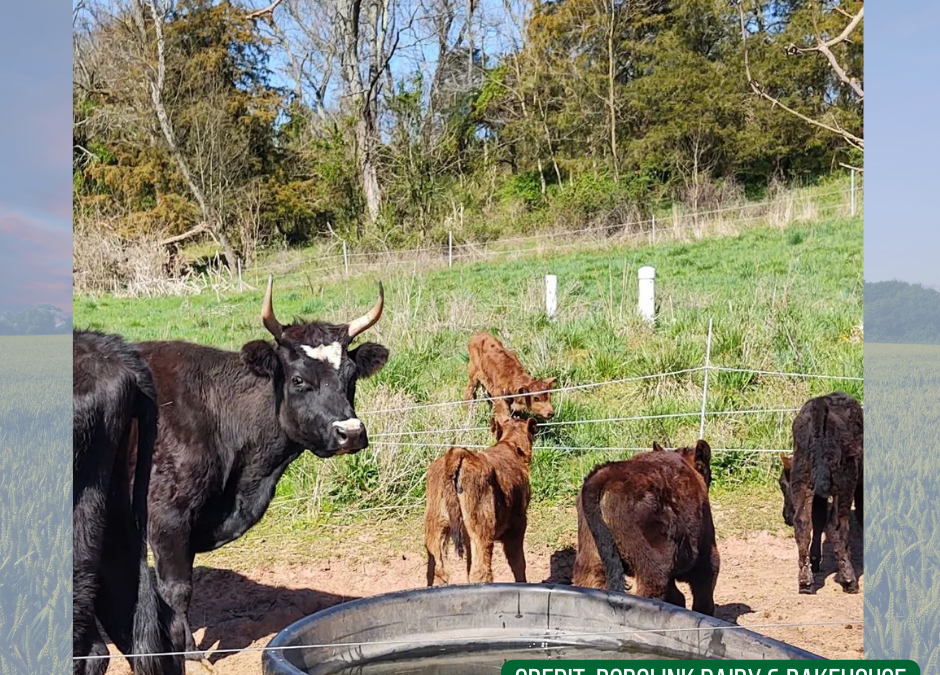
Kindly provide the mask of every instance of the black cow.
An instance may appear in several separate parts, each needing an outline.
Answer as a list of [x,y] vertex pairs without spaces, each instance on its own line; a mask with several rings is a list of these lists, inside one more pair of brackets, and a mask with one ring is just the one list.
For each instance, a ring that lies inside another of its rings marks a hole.
[[[158,417],[156,393],[149,369],[139,353],[117,336],[91,331],[73,332],[73,657],[108,654],[95,619],[124,654],[156,654],[173,650],[170,638],[171,609],[159,598],[146,558],[147,494]],[[136,673],[173,675],[183,672],[183,659],[164,657],[131,658],[131,665]],[[107,667],[107,660],[75,659],[74,673],[103,673]],[[134,423],[138,426],[136,449],[130,442]]]
[[863,411],[858,401],[841,391],[807,400],[794,420],[792,427],[794,450],[792,457],[781,454],[783,466],[779,482],[784,499],[783,516],[785,522],[793,527],[798,550],[799,565],[798,584],[800,594],[814,594],[814,573],[819,571],[821,556],[821,539],[823,532],[828,530],[838,565],[837,579],[846,593],[857,593],[860,588],[849,557],[849,513],[854,500],[859,525],[863,525]]
[[179,341],[142,342],[139,346],[153,372],[162,405],[149,498],[149,538],[155,554],[159,591],[176,612],[171,633],[177,646],[191,653],[186,658],[199,658],[187,617],[191,597],[194,554],[214,550],[240,537],[263,517],[275,492],[276,484],[290,463],[307,448],[320,458],[360,451],[368,446],[366,429],[355,416],[354,401],[357,380],[380,371],[390,354],[383,345],[367,342],[350,349],[351,340],[381,319],[385,296],[380,282],[378,301],[368,313],[344,326],[315,321],[282,326],[275,317],[272,304],[273,277],[269,278],[262,309],[263,324],[274,337],[274,343],[259,340],[247,343],[237,353]]

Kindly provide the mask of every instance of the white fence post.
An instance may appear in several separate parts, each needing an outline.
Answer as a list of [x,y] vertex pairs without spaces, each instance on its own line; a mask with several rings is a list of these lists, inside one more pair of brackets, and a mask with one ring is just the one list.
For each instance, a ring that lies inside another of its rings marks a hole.
[[554,275],[546,275],[545,280],[545,287],[546,309],[549,318],[554,318],[557,308],[557,277]]
[[347,244],[345,240],[343,242],[343,248],[344,270],[344,274],[348,279],[349,274],[348,257],[347,248]]
[[449,268],[452,267],[453,253],[453,238],[452,231],[449,231],[449,247],[448,258]]
[[648,266],[644,266],[639,269],[638,274],[638,310],[644,320],[652,324],[655,320],[655,292],[654,288],[655,280],[655,268]]
[[706,411],[707,396],[710,370],[710,351],[712,339],[712,320],[710,317],[706,348],[705,371],[703,391],[701,415],[700,420],[700,440],[704,438],[704,430]]
[[850,214],[853,218],[856,214],[856,172],[854,168],[851,170],[850,195],[851,193],[850,210]]
[[237,265],[239,285],[239,292],[243,292],[242,270],[241,261],[240,257],[237,257]]

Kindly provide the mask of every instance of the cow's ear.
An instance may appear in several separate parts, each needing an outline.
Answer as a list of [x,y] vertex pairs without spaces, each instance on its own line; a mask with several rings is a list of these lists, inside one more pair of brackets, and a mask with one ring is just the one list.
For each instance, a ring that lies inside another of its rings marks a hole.
[[536,434],[538,428],[537,421],[533,418],[529,417],[527,423],[527,430],[529,435],[534,438]]
[[653,441],[653,451],[658,452],[662,452],[663,448],[659,445],[657,441]]
[[358,371],[360,377],[367,378],[380,371],[386,364],[389,357],[389,350],[385,347],[379,344],[372,342],[366,342],[353,349],[348,352],[349,357],[356,363]]
[[518,390],[517,394],[520,396],[524,396],[529,393],[529,389],[527,387],[523,386],[518,389]]
[[552,377],[543,381],[544,389],[549,390],[554,389],[557,383],[558,379],[557,377]]
[[240,351],[240,356],[244,364],[256,375],[273,379],[281,372],[281,363],[273,347],[267,341],[257,340],[245,344]]
[[704,439],[700,439],[696,444],[695,453],[695,458],[696,462],[700,462],[705,466],[710,466],[711,449],[708,443]]
[[792,464],[792,460],[790,456],[783,454],[779,454],[785,471],[789,472]]

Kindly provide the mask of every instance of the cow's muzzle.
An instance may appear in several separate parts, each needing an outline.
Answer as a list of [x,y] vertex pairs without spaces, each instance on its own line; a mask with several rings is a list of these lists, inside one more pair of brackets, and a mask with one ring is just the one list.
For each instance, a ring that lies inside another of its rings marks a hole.
[[368,447],[368,439],[365,427],[359,419],[353,418],[346,420],[333,422],[331,430],[331,450],[337,455],[353,453]]

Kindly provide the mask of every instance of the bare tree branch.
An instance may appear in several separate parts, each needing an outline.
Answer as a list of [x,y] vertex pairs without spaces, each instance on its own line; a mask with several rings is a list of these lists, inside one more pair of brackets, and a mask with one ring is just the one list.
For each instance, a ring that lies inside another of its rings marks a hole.
[[829,61],[840,80],[852,88],[860,100],[864,100],[864,92],[857,79],[849,77],[832,52],[831,48],[841,43],[849,41],[849,37],[862,20],[864,8],[863,6],[856,15],[852,17],[850,22],[839,36],[827,41],[823,40],[817,31],[817,46],[802,48],[794,44],[788,45],[787,50],[788,55],[802,54],[816,52],[823,54]]
[[749,60],[749,54],[747,44],[747,34],[746,23],[742,6],[739,1],[738,6],[744,51],[744,62],[746,75],[749,85],[758,96],[770,102],[807,123],[830,132],[843,138],[851,146],[863,152],[863,139],[843,129],[837,124],[833,126],[812,118],[786,105],[766,92],[760,84],[752,77]]
[[253,20],[263,18],[267,20],[268,22],[273,23],[273,15],[274,11],[283,0],[274,0],[267,6],[258,10],[251,11],[247,14],[247,18]]

